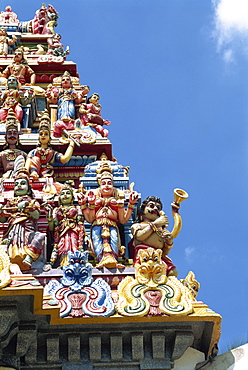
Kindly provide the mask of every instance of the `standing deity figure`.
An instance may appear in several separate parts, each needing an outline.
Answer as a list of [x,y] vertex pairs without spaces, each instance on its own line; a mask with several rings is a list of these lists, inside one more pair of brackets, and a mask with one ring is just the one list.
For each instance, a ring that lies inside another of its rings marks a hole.
[[91,230],[91,240],[94,254],[96,255],[98,262],[97,268],[101,268],[105,267],[112,268],[123,268],[124,266],[118,263],[119,250],[123,255],[125,247],[121,247],[120,237],[117,224],[125,224],[131,216],[135,204],[138,198],[138,194],[134,191],[130,193],[128,206],[125,210],[124,203],[124,194],[114,187],[113,182],[113,177],[110,166],[107,165],[102,167],[103,171],[101,174],[99,181],[100,186],[96,190],[88,192],[88,209],[84,216],[89,223],[92,223]]
[[4,171],[3,178],[13,178],[14,174],[20,167],[24,167],[25,163],[26,154],[23,150],[19,142],[18,125],[13,110],[10,110],[6,119],[6,125],[5,144],[2,151],[0,153],[0,165]]
[[25,105],[29,104],[34,97],[34,92],[32,88],[27,89],[21,88],[19,90],[18,83],[18,79],[14,76],[10,76],[7,80],[7,87],[2,93],[0,97],[0,102],[1,106],[0,113],[0,122],[4,122],[8,114],[9,110],[13,111],[17,120],[21,122],[23,115],[23,111],[21,105]]
[[61,137],[64,129],[69,130],[73,130],[75,127],[74,122],[76,117],[76,113],[75,104],[80,104],[84,96],[89,90],[86,85],[82,91],[76,91],[73,86],[70,74],[67,70],[63,75],[61,79],[61,86],[59,87],[51,85],[47,87],[46,95],[49,103],[56,104],[58,105],[57,112],[57,121],[54,127],[54,133],[53,133],[55,137]]
[[1,244],[7,244],[7,252],[10,258],[11,263],[19,265],[21,270],[27,270],[31,268],[32,262],[36,261],[44,249],[45,239],[45,234],[41,233],[37,230],[37,221],[40,215],[40,204],[34,199],[29,181],[29,175],[25,168],[22,168],[16,173],[14,185],[14,197],[8,200],[6,205],[0,205],[0,222],[8,222],[8,227],[3,237],[4,239]]
[[[22,48],[19,48],[15,50],[13,62],[5,68],[5,70],[1,73],[1,77],[3,77],[7,78],[10,76],[15,76],[18,81],[21,85],[33,85],[35,84],[36,76],[33,70],[29,67],[27,62],[25,58],[24,57],[24,52]],[[29,78],[30,82],[28,84],[28,80]]]
[[64,184],[59,195],[59,206],[55,208],[48,202],[44,205],[46,211],[49,228],[54,234],[54,245],[49,263],[43,267],[45,271],[49,270],[57,262],[61,267],[68,264],[68,253],[70,252],[83,251],[83,247],[85,238],[84,217],[82,211],[79,206],[74,206],[74,196],[72,187],[68,184]]
[[1,27],[0,30],[0,55],[5,55],[5,57],[8,53],[8,49],[9,45],[13,45],[16,42],[17,38],[14,34],[12,37],[12,39],[9,39],[7,35],[7,31],[5,27]]
[[134,239],[132,240],[134,249],[133,254],[134,264],[139,263],[138,250],[145,250],[150,247],[162,250],[162,260],[165,264],[167,269],[167,276],[177,276],[178,274],[177,270],[171,259],[168,256],[169,252],[173,245],[173,240],[179,233],[182,226],[182,222],[180,214],[179,215],[180,202],[188,197],[188,194],[184,191],[180,189],[175,189],[175,199],[172,205],[172,212],[174,220],[174,226],[171,232],[167,230],[168,224],[168,218],[162,210],[162,203],[159,197],[150,196],[145,199],[141,205],[138,215],[137,222],[131,226],[131,231]]
[[36,178],[49,177],[53,177],[54,174],[53,165],[55,161],[65,164],[69,161],[73,153],[74,146],[74,142],[70,139],[69,145],[64,155],[53,149],[50,144],[51,139],[50,122],[50,118],[46,110],[41,119],[39,127],[39,142],[36,148],[30,151],[26,163],[26,167],[32,177]]
[[87,99],[87,103],[82,103],[79,109],[80,117],[81,121],[84,126],[90,126],[92,127],[104,137],[108,137],[108,130],[104,129],[102,125],[110,125],[111,121],[105,120],[101,117],[101,111],[102,107],[99,103],[100,96],[96,93],[94,93]]

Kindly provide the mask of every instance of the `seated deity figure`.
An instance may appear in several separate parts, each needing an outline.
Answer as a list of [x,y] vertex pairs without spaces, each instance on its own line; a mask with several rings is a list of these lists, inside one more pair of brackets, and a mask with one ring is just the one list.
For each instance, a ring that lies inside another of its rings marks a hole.
[[31,88],[27,89],[19,88],[18,85],[18,79],[14,76],[10,76],[7,80],[7,87],[2,93],[0,97],[0,102],[1,106],[0,111],[0,122],[4,122],[7,116],[10,109],[14,111],[15,116],[18,121],[21,122],[23,115],[23,111],[21,105],[25,105],[29,104],[34,97],[34,92]]
[[14,34],[10,40],[7,35],[7,31],[5,27],[1,27],[0,30],[0,55],[5,55],[5,57],[8,53],[9,44],[10,45],[12,45],[16,42],[17,38]]
[[55,137],[61,137],[64,129],[69,130],[74,130],[75,126],[74,122],[76,117],[76,113],[75,104],[80,104],[82,100],[84,95],[88,93],[89,89],[86,85],[82,91],[76,91],[73,87],[72,81],[70,75],[70,73],[66,71],[63,75],[61,79],[61,87],[51,85],[47,87],[46,96],[49,103],[56,104],[58,105],[57,112],[57,121],[54,127],[54,133],[53,133]]
[[134,262],[134,264],[139,263],[138,250],[145,250],[150,247],[162,250],[162,260],[166,267],[168,276],[178,276],[178,271],[172,261],[168,256],[170,250],[173,246],[173,240],[180,232],[182,225],[181,217],[179,213],[179,203],[188,197],[188,194],[184,191],[180,189],[175,189],[175,199],[177,200],[172,203],[172,212],[174,220],[174,226],[172,232],[168,231],[168,218],[162,210],[162,203],[159,197],[151,196],[147,197],[143,202],[138,212],[137,220],[131,227],[133,238],[130,244],[131,248],[135,248],[131,252]]
[[45,243],[45,235],[37,230],[37,221],[40,215],[40,205],[34,198],[29,181],[29,175],[26,169],[22,167],[16,174],[14,181],[14,197],[9,199],[6,205],[0,205],[0,222],[7,222],[8,226],[6,231],[4,234],[1,244],[7,246],[7,252],[10,258],[11,263],[16,264],[20,267],[21,270],[29,270],[33,262],[36,261],[43,251]]
[[57,33],[56,33],[47,39],[48,47],[48,54],[56,56],[61,56],[64,58],[69,54],[69,50],[68,46],[64,52],[64,46],[61,42],[61,35]]
[[53,165],[55,161],[65,164],[69,161],[73,153],[74,146],[74,142],[70,139],[69,145],[64,155],[53,149],[50,144],[51,139],[50,118],[47,111],[46,111],[41,118],[39,129],[39,142],[36,148],[30,151],[28,155],[26,163],[26,167],[32,177],[37,179],[44,177],[53,177],[54,174]]
[[24,167],[27,154],[23,150],[21,145],[19,141],[18,124],[15,116],[13,110],[10,110],[6,119],[6,125],[5,144],[0,154],[0,167],[3,167],[3,178],[13,178],[14,174],[20,167]]
[[54,245],[49,263],[42,268],[46,271],[52,268],[53,265],[62,267],[68,264],[68,252],[84,251],[85,230],[83,222],[84,224],[84,218],[83,213],[79,206],[74,205],[74,195],[72,187],[68,184],[64,184],[61,189],[59,196],[59,206],[54,208],[48,201],[44,206],[46,211],[49,228],[54,234]]
[[110,125],[111,121],[105,120],[101,117],[101,111],[102,107],[99,103],[100,96],[96,93],[94,93],[87,99],[87,103],[82,103],[79,109],[80,117],[83,126],[90,126],[92,127],[104,137],[108,137],[108,130],[104,129],[102,125]]
[[15,50],[13,62],[4,69],[4,70],[0,75],[2,77],[8,78],[10,76],[15,76],[18,81],[20,85],[33,85],[35,84],[36,76],[33,70],[29,67],[27,62],[24,56],[24,50],[21,48],[19,48]]
[[128,206],[125,210],[124,203],[124,195],[117,189],[113,185],[113,177],[110,166],[106,165],[103,168],[99,181],[100,187],[93,191],[89,191],[87,196],[88,202],[88,209],[85,215],[87,221],[92,224],[91,229],[91,240],[93,251],[99,262],[96,267],[100,269],[104,267],[111,268],[124,268],[124,266],[118,263],[119,250],[123,255],[125,247],[121,247],[120,237],[117,223],[125,224],[131,216],[135,204],[138,198],[138,194],[134,191],[130,193]]

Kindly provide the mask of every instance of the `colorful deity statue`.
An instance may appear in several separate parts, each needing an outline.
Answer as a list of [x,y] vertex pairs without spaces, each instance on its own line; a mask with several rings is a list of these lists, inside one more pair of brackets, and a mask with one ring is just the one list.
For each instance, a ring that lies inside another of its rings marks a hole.
[[50,118],[46,110],[41,118],[39,129],[39,142],[36,148],[30,151],[26,162],[26,168],[30,173],[32,177],[37,179],[44,177],[53,177],[54,174],[53,165],[55,161],[65,164],[69,161],[73,153],[74,146],[74,142],[70,140],[69,145],[64,155],[53,149],[50,144],[51,139]]
[[108,137],[108,130],[104,129],[102,125],[108,125],[112,122],[105,120],[101,117],[101,106],[99,103],[100,96],[96,93],[94,93],[87,99],[87,103],[82,103],[79,109],[80,117],[83,126],[90,126],[92,127],[104,137]]
[[14,174],[20,167],[24,167],[25,162],[26,154],[23,150],[21,145],[19,141],[18,124],[15,116],[13,110],[10,110],[6,119],[6,125],[5,144],[2,151],[0,153],[0,166],[3,167],[4,175],[3,173],[3,178],[12,178]]
[[36,76],[33,70],[29,67],[27,62],[24,56],[24,50],[21,48],[19,48],[15,50],[13,62],[5,68],[3,72],[1,73],[1,77],[3,77],[7,78],[10,76],[15,76],[18,81],[21,85],[33,85],[35,84]]
[[56,56],[61,56],[64,58],[69,54],[69,50],[68,46],[64,52],[64,46],[61,42],[61,35],[57,33],[56,33],[47,39],[48,47],[48,54],[50,54]]
[[44,249],[45,241],[45,235],[37,230],[37,221],[40,215],[40,205],[34,198],[29,181],[29,175],[26,169],[22,168],[16,173],[14,185],[14,197],[9,199],[6,205],[0,205],[0,222],[8,222],[8,226],[3,238],[4,239],[1,244],[5,244],[7,246],[7,250],[11,263],[18,264],[21,270],[26,270],[30,269],[33,262],[36,261]]
[[113,182],[113,178],[110,167],[107,165],[102,167],[102,171],[99,180],[100,187],[95,190],[88,192],[88,211],[85,215],[86,220],[90,223],[92,223],[91,230],[91,239],[93,250],[99,263],[96,267],[101,268],[105,267],[112,268],[123,268],[124,266],[118,263],[119,252],[124,253],[124,247],[121,247],[121,243],[117,223],[124,224],[128,221],[132,213],[135,204],[138,198],[138,194],[134,191],[130,192],[129,201],[127,209],[124,208],[124,194],[114,187]]
[[59,198],[59,206],[55,208],[48,202],[45,205],[50,232],[51,230],[54,234],[54,245],[49,264],[44,266],[44,270],[49,270],[57,261],[60,267],[68,265],[68,253],[70,252],[83,251],[85,240],[84,216],[80,207],[74,205],[74,196],[72,187],[68,184],[64,184],[60,191]]
[[0,55],[7,55],[8,53],[8,49],[9,45],[13,45],[16,42],[17,38],[14,34],[11,39],[9,37],[8,39],[7,31],[5,27],[1,27],[0,30]]
[[70,73],[66,71],[63,75],[61,79],[61,87],[49,85],[46,92],[46,96],[49,103],[56,104],[58,105],[57,112],[57,121],[54,127],[54,133],[53,133],[55,137],[61,137],[64,129],[69,130],[73,130],[75,127],[74,123],[76,116],[76,111],[75,104],[80,104],[85,94],[87,94],[89,90],[88,86],[84,86],[82,91],[77,91],[73,86],[71,78]]
[[34,93],[33,89],[29,88],[24,89],[18,87],[18,81],[16,77],[11,75],[7,80],[7,87],[2,93],[0,99],[1,106],[0,113],[0,122],[4,122],[7,116],[10,109],[14,111],[15,116],[18,121],[21,122],[23,115],[23,111],[21,105],[26,105],[30,103],[34,97]]
[[182,225],[181,217],[179,213],[180,203],[182,200],[187,199],[188,195],[186,192],[180,189],[175,189],[174,193],[175,199],[172,205],[172,213],[175,221],[173,230],[170,233],[167,229],[168,225],[168,218],[162,210],[162,203],[159,197],[150,196],[145,199],[141,205],[138,215],[137,222],[131,226],[131,231],[133,235],[133,244],[134,252],[133,254],[134,264],[140,263],[138,254],[139,250],[145,250],[150,247],[162,250],[162,260],[165,264],[167,268],[167,276],[177,276],[178,274],[177,270],[171,259],[168,256],[169,252],[173,245],[173,240],[180,232]]
[[41,8],[36,11],[35,16],[32,22],[33,33],[36,34],[52,34],[54,33],[54,29],[57,25],[58,14],[54,7],[50,4],[47,9],[45,4],[42,4]]

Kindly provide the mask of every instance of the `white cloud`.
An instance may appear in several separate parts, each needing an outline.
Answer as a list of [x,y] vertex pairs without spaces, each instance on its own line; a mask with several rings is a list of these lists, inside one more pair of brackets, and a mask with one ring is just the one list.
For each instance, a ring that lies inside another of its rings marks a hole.
[[193,247],[187,247],[186,246],[185,251],[186,260],[189,262],[192,260],[192,255],[195,250],[195,248]]
[[248,56],[248,47],[247,49],[248,41],[248,0],[212,0],[214,8],[215,16],[215,30],[214,34],[217,40],[218,51],[222,52],[224,60],[229,63],[234,61],[237,52],[242,52]]
[[224,62],[230,63],[234,61],[233,51],[232,49],[228,49],[224,51],[223,58],[226,61]]

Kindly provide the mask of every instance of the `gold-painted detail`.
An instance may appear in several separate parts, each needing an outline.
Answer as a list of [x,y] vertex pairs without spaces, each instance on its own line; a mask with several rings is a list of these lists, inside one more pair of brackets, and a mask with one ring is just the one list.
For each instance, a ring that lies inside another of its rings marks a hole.
[[154,313],[154,308],[151,306],[157,307],[156,312],[161,315],[177,316],[188,315],[194,312],[192,303],[195,299],[188,287],[182,284],[183,283],[174,276],[166,277],[166,265],[161,261],[162,251],[159,249],[148,248],[145,250],[140,250],[138,254],[140,262],[135,265],[135,279],[131,277],[127,277],[118,285],[118,301],[116,305],[116,309],[118,313],[124,316],[139,316],[152,315],[151,310],[152,309]]
[[0,289],[5,287],[11,282],[10,271],[10,260],[6,252],[0,247]]
[[58,173],[56,174],[56,178],[78,178],[83,176],[85,174],[82,172],[69,172],[65,173]]
[[135,269],[135,273],[136,279],[139,284],[143,284],[147,286],[152,288],[157,286],[160,284],[166,284],[167,279],[166,272],[166,265],[161,262],[162,250],[158,249],[156,250],[152,248],[148,248],[147,250],[140,250],[139,253],[140,260],[140,264],[136,264]]
[[194,300],[197,296],[198,292],[200,288],[200,283],[195,279],[195,275],[191,270],[186,277],[187,278],[183,279],[180,280],[183,285],[187,287],[189,291],[189,295],[192,300]]

